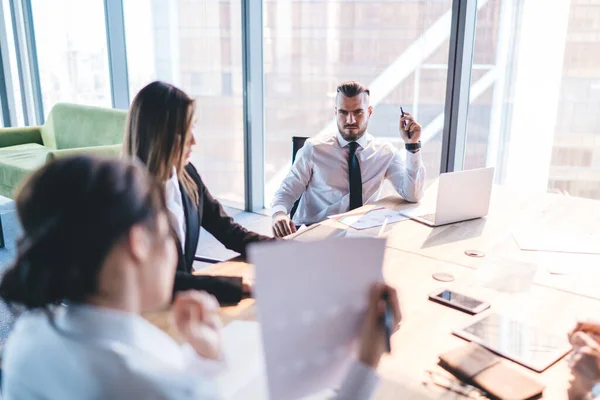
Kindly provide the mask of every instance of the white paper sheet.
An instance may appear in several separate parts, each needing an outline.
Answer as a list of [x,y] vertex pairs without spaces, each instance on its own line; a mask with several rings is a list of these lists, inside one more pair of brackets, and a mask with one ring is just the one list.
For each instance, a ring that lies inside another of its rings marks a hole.
[[336,239],[309,243],[287,242],[258,243],[251,245],[248,251],[250,262],[255,265],[257,278],[255,291],[265,356],[270,398],[279,400],[296,399],[339,385],[352,358],[352,347],[358,335],[367,302],[368,293],[372,283],[383,280],[382,269],[385,240],[374,238],[358,238],[354,239]]
[[600,255],[548,252],[537,251],[535,254],[535,262],[546,269],[550,274],[557,275],[570,275],[579,276],[593,280],[597,280],[600,276]]
[[558,205],[538,210],[519,226],[514,229],[513,236],[521,249],[526,250],[591,254],[600,254],[600,228],[600,211],[595,204],[593,206],[584,202],[581,207],[572,207],[568,205]]
[[390,224],[408,219],[407,217],[402,215],[398,211],[385,208],[379,208],[369,211],[368,213],[361,215],[354,215],[342,217],[338,221],[355,229],[360,230],[381,226],[382,226],[386,218],[388,219],[388,224]]
[[436,212],[436,206],[424,205],[419,204],[414,206],[404,208],[400,211],[401,215],[409,218],[418,217],[425,215],[432,214]]
[[342,213],[328,216],[327,218],[330,219],[338,219],[342,217],[356,215],[362,215],[372,210],[383,208],[382,206],[378,206],[374,204],[368,204],[370,205],[365,205],[357,209]]
[[227,366],[224,372],[218,376],[217,380],[220,393],[223,398],[233,400],[256,399],[268,399],[265,366],[259,324],[251,321],[235,321],[223,328],[223,351]]
[[596,232],[586,232],[573,234],[566,233],[562,231],[544,229],[544,227],[534,226],[530,228],[523,228],[518,231],[513,232],[513,236],[521,249],[526,250],[574,253],[589,254],[600,254],[600,231]]
[[292,236],[287,237],[297,242],[310,242],[328,239],[340,238],[345,236],[345,231],[346,230],[320,224],[315,224]]

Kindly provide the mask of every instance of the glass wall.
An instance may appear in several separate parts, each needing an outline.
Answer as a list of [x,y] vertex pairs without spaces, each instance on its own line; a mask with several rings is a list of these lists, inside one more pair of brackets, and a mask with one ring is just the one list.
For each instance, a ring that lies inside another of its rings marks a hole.
[[108,107],[112,106],[104,10],[104,2],[100,0],[31,0],[44,111],[46,116],[56,102],[67,102]]
[[600,89],[600,4],[583,0],[557,2],[550,7],[543,1],[489,0],[478,12],[465,167],[472,168],[488,165],[496,165],[496,182],[517,188],[543,190],[590,198],[600,198]]
[[[336,85],[345,80],[358,80],[370,87],[375,111],[369,126],[370,133],[393,142],[400,150],[404,146],[397,129],[400,105],[413,113],[424,128],[422,151],[429,181],[437,177],[440,167],[452,0],[263,0],[265,97],[265,206],[269,204],[291,164],[291,136],[313,136],[336,131],[333,115]],[[557,1],[551,8],[545,0],[477,0],[478,8],[465,159],[465,168],[496,166],[496,182],[517,188],[551,191],[600,199],[600,4],[586,0]],[[244,146],[241,0],[123,0],[129,80],[128,90],[131,98],[146,84],[159,78],[182,88],[197,100],[197,148],[192,158],[214,196],[241,206],[244,202]],[[31,0],[44,112],[46,116],[56,102],[63,101],[110,107],[112,103],[103,0]],[[10,0],[2,0],[9,54],[10,100],[15,105],[16,125],[35,123],[29,66],[25,52],[17,58]],[[18,60],[23,60],[24,77],[20,75]],[[23,30],[24,22],[19,20],[17,29]]]
[[180,87],[197,101],[196,148],[192,160],[212,194],[224,200],[243,205],[244,199],[243,83],[242,77],[241,16],[241,0],[124,0],[124,10],[130,91],[131,100],[143,86],[154,80],[163,80]]
[[441,137],[445,97],[451,16],[451,0],[390,1],[332,0],[319,1],[287,0],[264,0],[264,48],[266,128],[265,137],[265,204],[269,205],[274,193],[289,170],[291,163],[291,137],[333,133],[337,129],[333,118],[336,86],[344,80],[358,80],[370,88],[374,113],[368,128],[371,134],[390,140],[399,148],[405,147],[398,131],[399,107],[411,112],[424,127],[422,150],[429,180],[439,175],[441,154]]
[[13,126],[25,126],[25,118],[22,105],[23,98],[21,94],[20,77],[18,73],[17,58],[14,34],[14,27],[12,23],[11,12],[11,4],[9,0],[0,0],[2,3],[2,10],[4,14],[4,19],[3,21],[6,34],[5,38],[8,45],[7,51],[9,55],[8,64],[8,70],[4,70],[8,94],[7,95],[12,97],[15,104],[16,121],[10,121]]

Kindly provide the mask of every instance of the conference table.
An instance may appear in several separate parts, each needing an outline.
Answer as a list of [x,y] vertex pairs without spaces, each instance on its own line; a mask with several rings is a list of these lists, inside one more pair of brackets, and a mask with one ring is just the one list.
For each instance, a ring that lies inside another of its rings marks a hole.
[[[600,219],[600,201],[547,193],[537,193],[512,190],[502,186],[494,186],[488,217],[433,228],[412,220],[404,220],[387,226],[382,233],[380,227],[357,231],[332,218],[310,228],[310,236],[317,238],[325,237],[339,229],[348,231],[349,235],[374,236],[380,235],[387,238],[383,270],[385,281],[398,290],[403,316],[401,327],[392,337],[392,353],[383,357],[377,371],[382,378],[375,399],[463,398],[465,396],[431,383],[429,371],[452,379],[451,375],[437,365],[439,355],[465,344],[464,340],[453,335],[452,330],[467,326],[475,317],[428,300],[428,295],[439,288],[444,287],[491,303],[491,310],[557,335],[565,335],[579,319],[600,319],[600,255],[550,251],[523,251],[515,239],[515,233],[530,228],[542,220],[546,230],[553,224],[567,231]],[[546,385],[544,399],[566,399],[569,385],[570,370],[564,358],[539,374],[508,360],[514,367],[533,376]],[[221,314],[225,324],[235,320],[255,321],[256,309],[253,299],[245,299],[234,307],[222,307]],[[200,274],[239,275],[253,273],[253,267],[245,262],[226,262],[201,270]],[[375,205],[401,211],[414,206],[397,197],[387,197]],[[425,208],[434,206],[436,198],[436,188],[433,184],[421,202]],[[163,313],[148,318],[164,330],[169,330]],[[439,282],[432,277],[439,273],[452,274],[453,282]],[[295,234],[292,240],[300,240],[307,231]],[[466,254],[474,250],[484,257],[473,257]],[[369,204],[357,212],[366,212],[374,206]]]

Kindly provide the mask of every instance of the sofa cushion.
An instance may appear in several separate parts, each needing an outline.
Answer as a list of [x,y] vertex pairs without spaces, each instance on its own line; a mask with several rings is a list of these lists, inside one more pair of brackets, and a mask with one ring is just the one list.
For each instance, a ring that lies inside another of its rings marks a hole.
[[12,198],[14,191],[25,177],[40,167],[44,165],[48,154],[52,149],[46,147],[35,143],[25,144],[0,148],[0,195]]
[[64,103],[58,103],[52,109],[46,122],[42,128],[42,137],[44,145],[56,149],[68,149],[72,148],[122,144],[127,111]]

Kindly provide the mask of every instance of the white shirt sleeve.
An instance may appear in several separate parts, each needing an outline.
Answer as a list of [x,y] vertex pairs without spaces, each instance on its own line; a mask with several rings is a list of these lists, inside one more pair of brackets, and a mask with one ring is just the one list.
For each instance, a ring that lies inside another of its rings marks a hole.
[[311,161],[312,160],[313,148],[308,140],[303,147],[297,153],[295,161],[288,174],[275,194],[271,207],[272,214],[282,211],[289,215],[295,201],[299,199],[304,192],[311,179],[312,174]]
[[392,161],[386,173],[386,178],[390,180],[397,192],[406,200],[410,202],[418,202],[423,196],[424,192],[425,170],[422,160],[421,150],[414,154],[406,150],[406,165],[401,155],[400,151],[396,150]]
[[376,389],[379,382],[378,376],[373,368],[367,366],[360,362],[355,361],[350,368],[341,385],[340,390],[334,398],[336,400],[366,400],[372,397]]
[[192,346],[185,342],[181,347],[187,371],[192,371],[199,374],[207,376],[216,376],[218,375],[227,369],[227,365],[226,360],[222,357],[218,359],[214,360],[209,359],[199,356]]

